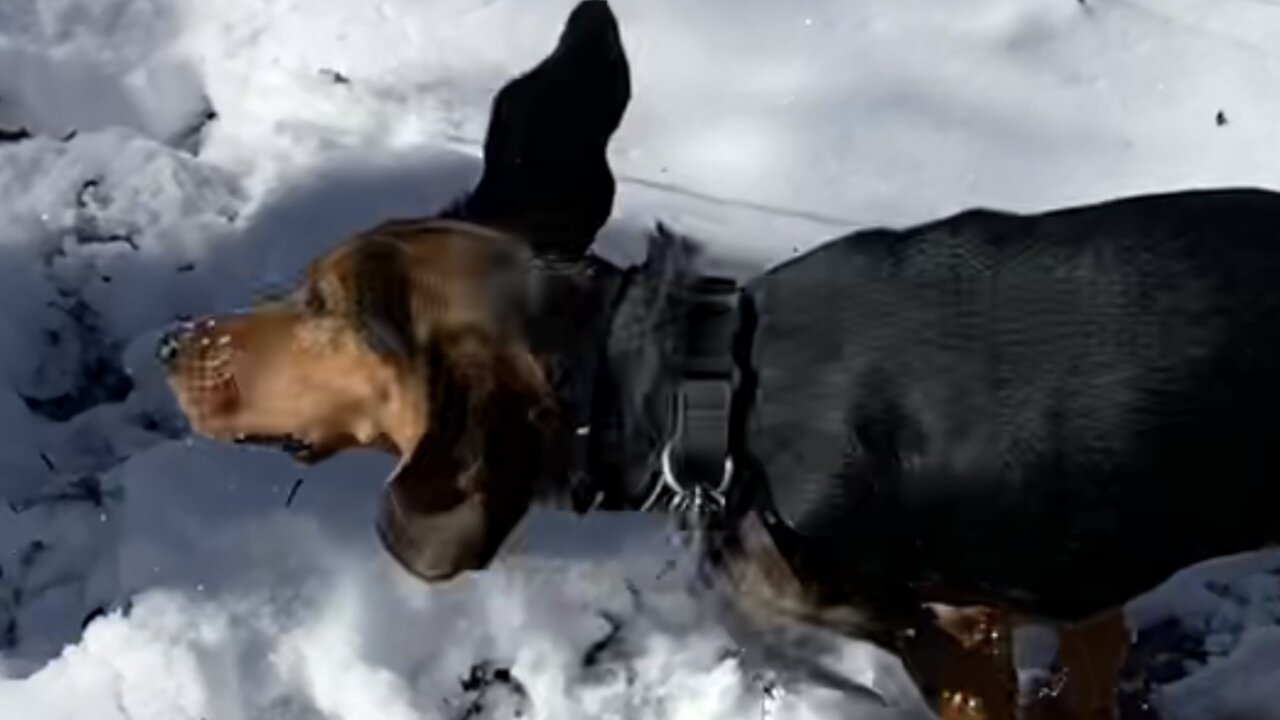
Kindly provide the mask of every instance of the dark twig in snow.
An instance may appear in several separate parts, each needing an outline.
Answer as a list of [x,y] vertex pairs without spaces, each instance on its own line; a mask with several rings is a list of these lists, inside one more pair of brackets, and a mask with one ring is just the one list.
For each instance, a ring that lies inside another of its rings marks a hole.
[[24,127],[19,127],[15,129],[0,128],[0,143],[10,143],[19,142],[31,138],[32,134]]
[[99,605],[90,610],[82,620],[81,627],[82,632],[85,629],[95,620],[106,615],[106,607]]
[[100,186],[100,180],[96,178],[90,178],[81,185],[76,195],[76,204],[78,208],[85,209],[89,207],[94,195]]
[[304,478],[298,478],[293,485],[286,499],[286,507],[291,507],[296,495],[304,482]]
[[8,503],[11,511],[15,514],[22,514],[36,507],[49,504],[86,502],[98,509],[105,507],[107,499],[119,500],[122,496],[121,488],[104,489],[98,475],[86,475],[74,479],[61,489],[35,496],[21,501],[12,501]]
[[318,73],[327,78],[336,85],[351,85],[351,79],[339,71],[329,68],[323,68],[318,71]]
[[81,245],[92,245],[121,243],[127,245],[132,251],[138,251],[139,247],[136,242],[129,234],[121,233],[100,234],[91,232],[85,233],[77,233],[76,238],[77,243]]
[[623,627],[623,622],[608,612],[599,612],[599,616],[609,627],[608,631],[599,639],[590,644],[582,656],[582,668],[592,668],[599,665],[605,652],[613,647],[621,635]]
[[210,99],[206,95],[203,99],[203,108],[189,124],[175,133],[169,143],[172,147],[196,157],[200,156],[207,127],[218,119],[219,115],[214,108]]

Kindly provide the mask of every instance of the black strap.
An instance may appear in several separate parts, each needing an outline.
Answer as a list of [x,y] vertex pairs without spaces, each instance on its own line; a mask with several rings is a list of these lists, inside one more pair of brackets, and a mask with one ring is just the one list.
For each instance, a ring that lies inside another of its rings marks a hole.
[[565,448],[568,479],[567,491],[570,508],[580,513],[593,509],[604,500],[603,485],[592,474],[597,445],[601,435],[608,436],[608,428],[593,427],[596,416],[603,414],[599,407],[608,396],[607,375],[602,369],[607,364],[605,340],[609,333],[609,324],[631,276],[596,256],[589,255],[581,261],[558,263],[542,259],[532,279],[530,304],[531,314],[538,319],[527,328],[534,352],[546,356],[549,364],[549,381],[562,404],[563,421],[569,434]]
[[725,277],[703,276],[688,286],[683,304],[686,314],[680,384],[677,393],[675,432],[663,453],[659,492],[664,488],[672,494],[672,509],[688,511],[698,515],[718,512],[723,509],[725,491],[732,476],[732,463],[730,455],[730,422],[734,377],[733,341],[737,325],[738,287],[734,281]]

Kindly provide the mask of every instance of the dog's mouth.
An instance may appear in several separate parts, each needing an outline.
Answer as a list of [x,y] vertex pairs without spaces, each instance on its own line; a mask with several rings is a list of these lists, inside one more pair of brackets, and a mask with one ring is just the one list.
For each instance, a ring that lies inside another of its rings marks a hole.
[[232,438],[235,444],[264,446],[279,449],[292,457],[296,461],[305,463],[313,460],[317,455],[316,446],[311,442],[291,434],[272,435],[249,433],[239,433]]

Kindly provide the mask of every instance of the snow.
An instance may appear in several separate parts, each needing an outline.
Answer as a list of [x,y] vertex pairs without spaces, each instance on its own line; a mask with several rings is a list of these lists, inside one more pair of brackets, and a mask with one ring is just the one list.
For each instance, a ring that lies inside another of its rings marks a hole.
[[[190,441],[149,357],[157,330],[175,317],[244,306],[289,284],[304,263],[351,232],[389,216],[429,213],[471,185],[492,92],[549,50],[574,0],[380,0],[23,0],[0,3],[0,128],[27,127],[37,138],[0,146],[0,494],[0,649],[0,718],[340,718],[459,717],[478,702],[493,716],[706,718],[867,716],[852,699],[792,685],[776,707],[761,707],[759,668],[739,655],[724,623],[664,567],[676,553],[647,519],[534,516],[495,570],[430,589],[405,580],[375,546],[369,519],[389,459],[361,453],[302,470],[275,453]],[[1280,185],[1280,95],[1275,94],[1280,6],[1259,0],[973,0],[957,5],[918,0],[774,2],[613,0],[633,67],[634,99],[610,152],[621,182],[614,220],[600,242],[615,254],[635,253],[637,233],[658,218],[695,235],[745,273],[855,227],[923,221],[973,205],[1030,211],[1142,192],[1214,185]],[[1139,626],[1175,616],[1204,636],[1208,657],[1155,698],[1169,718],[1266,717],[1280,643],[1280,561],[1265,552],[1192,569],[1129,608]],[[865,645],[847,644],[830,662],[910,705],[911,695],[897,662]],[[602,661],[582,667],[613,621],[624,629]],[[498,679],[506,668],[523,690]]]

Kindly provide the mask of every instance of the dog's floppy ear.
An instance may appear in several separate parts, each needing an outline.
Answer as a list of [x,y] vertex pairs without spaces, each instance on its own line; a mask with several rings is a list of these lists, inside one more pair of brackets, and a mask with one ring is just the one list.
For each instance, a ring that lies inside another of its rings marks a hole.
[[407,450],[384,491],[377,532],[386,548],[407,570],[426,580],[440,580],[487,565],[529,506],[547,446],[549,394],[536,361],[519,348],[505,347],[483,331],[462,329],[436,332],[427,349],[427,418],[424,431],[415,448]]
[[609,139],[618,127],[631,95],[629,69],[615,18],[604,0],[587,0],[579,4],[568,18],[556,49],[533,70],[507,84],[495,97],[484,147],[484,173],[476,189],[454,212],[469,221],[506,228],[529,239],[536,254],[577,257],[585,253],[611,211],[616,186],[605,155]]
[[394,243],[376,240],[368,240],[360,244],[355,254],[353,275],[356,283],[350,308],[367,344],[378,353],[403,358],[410,357],[415,341],[411,312],[413,287],[409,271],[410,264],[402,248]]

